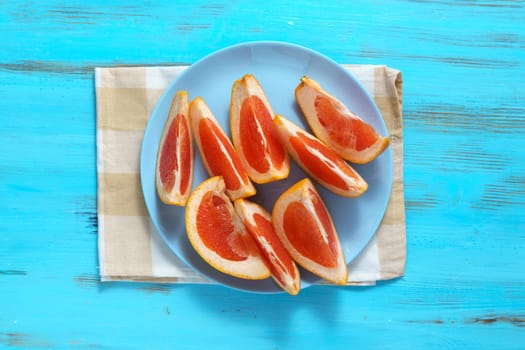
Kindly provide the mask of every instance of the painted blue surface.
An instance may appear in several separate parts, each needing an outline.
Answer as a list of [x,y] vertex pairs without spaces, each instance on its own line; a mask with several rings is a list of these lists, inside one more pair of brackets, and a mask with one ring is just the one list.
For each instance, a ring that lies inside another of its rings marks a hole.
[[[335,347],[398,349],[414,348],[523,349],[525,345],[525,157],[523,135],[525,131],[525,7],[524,1],[383,1],[265,3],[187,1],[183,2],[133,3],[127,1],[53,2],[0,1],[0,290],[0,348],[200,349],[204,348],[297,349]],[[94,66],[191,63],[221,47],[252,40],[282,40],[310,47],[341,63],[387,64],[403,71],[404,93],[405,184],[408,256],[406,276],[371,288],[311,287],[298,296],[245,294],[217,286],[112,283],[98,284],[96,245],[95,107],[93,76]]]

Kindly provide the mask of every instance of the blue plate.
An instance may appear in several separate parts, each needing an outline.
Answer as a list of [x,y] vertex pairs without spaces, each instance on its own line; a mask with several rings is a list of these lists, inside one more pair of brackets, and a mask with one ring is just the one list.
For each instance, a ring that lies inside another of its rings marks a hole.
[[[177,256],[195,270],[223,285],[242,290],[263,293],[282,292],[271,278],[259,281],[245,280],[229,276],[215,270],[199,257],[190,244],[185,231],[185,208],[164,205],[157,196],[155,186],[155,167],[158,144],[173,96],[179,90],[186,90],[190,98],[203,97],[226,132],[229,133],[229,113],[230,93],[233,82],[249,72],[259,80],[264,89],[275,112],[283,115],[308,130],[308,126],[295,102],[294,91],[302,75],[307,75],[318,82],[327,91],[334,95],[383,135],[388,134],[385,124],[375,103],[355,78],[334,61],[314,51],[300,46],[278,42],[254,42],[236,45],[213,53],[193,64],[171,83],[159,100],[150,118],[144,134],[140,168],[142,188],[146,204],[153,223],[166,243]],[[364,195],[356,199],[350,199],[337,196],[321,187],[317,186],[333,218],[348,263],[355,259],[375,233],[385,212],[390,195],[392,180],[392,152],[390,148],[368,165],[354,167],[368,183],[370,187]],[[270,211],[276,199],[286,188],[306,176],[292,161],[292,168],[288,179],[271,184],[257,186],[257,195],[251,199],[266,207]],[[208,177],[196,148],[194,187]],[[300,287],[305,288],[319,281],[317,277],[301,269],[302,282]]]

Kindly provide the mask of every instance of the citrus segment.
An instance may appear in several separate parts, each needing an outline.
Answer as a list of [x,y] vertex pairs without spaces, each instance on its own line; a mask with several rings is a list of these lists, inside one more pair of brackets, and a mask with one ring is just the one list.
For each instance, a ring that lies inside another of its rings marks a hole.
[[226,186],[226,192],[232,200],[247,197],[255,194],[255,188],[251,182],[242,164],[229,139],[221,128],[216,119],[202,98],[198,97],[190,103],[189,111],[193,133],[195,139],[200,152],[203,163],[209,175],[214,176],[218,175],[223,176]]
[[272,214],[272,218],[276,233],[295,261],[309,271],[328,281],[341,285],[346,284],[348,273],[343,251],[334,225],[330,215],[322,199],[311,181],[307,178],[298,182],[283,193],[275,203]]
[[322,89],[318,83],[308,77],[304,76],[295,91],[296,100],[315,135],[338,153],[341,157],[354,163],[363,164],[373,160],[389,146],[389,137],[384,137],[378,134],[374,128],[348,109],[342,102]]
[[[246,247],[243,243],[241,235],[235,234],[235,228],[230,214],[228,211],[229,204],[227,200],[209,191],[203,196],[201,205],[197,213],[197,229],[204,245],[214,251],[223,258],[234,261],[239,261],[244,260],[248,253]],[[229,233],[225,236],[216,234],[216,232],[220,232]]]
[[238,199],[233,203],[238,214],[257,244],[269,267],[272,277],[279,286],[292,295],[298,294],[300,289],[300,274],[296,265],[290,255],[277,236],[273,227],[271,215],[261,206],[245,199]]
[[166,204],[184,206],[190,194],[193,181],[193,173],[194,155],[193,142],[190,128],[188,112],[188,96],[186,91],[178,91],[174,97],[164,127],[158,149],[156,165],[156,187],[159,198]]
[[225,193],[226,187],[224,180],[221,176],[216,176],[203,181],[190,195],[186,208],[186,230],[190,243],[199,255],[209,264],[216,269],[224,273],[241,278],[250,279],[263,279],[270,276],[270,272],[256,244],[236,212],[229,198]]
[[282,141],[290,155],[298,164],[302,169],[327,189],[339,195],[347,197],[358,197],[366,191],[368,186],[364,179],[347,163],[331,149],[315,137],[280,115],[276,115],[274,122]]
[[[315,256],[318,263],[328,267],[332,267],[336,266],[337,262],[330,245],[323,233],[322,229],[327,230],[324,225],[317,227],[317,221],[321,218],[313,218],[309,213],[309,209],[303,203],[297,202],[289,205],[286,209],[283,221],[284,231],[288,233],[288,238],[293,246],[297,249],[300,254],[307,256]],[[308,230],[312,230],[313,235],[306,237],[303,233]],[[315,214],[319,214],[316,210]]]
[[260,84],[253,75],[248,74],[235,81],[232,88],[230,107],[230,120],[233,144],[238,152],[242,163],[251,179],[255,182],[261,184],[286,178],[289,173],[289,158],[276,133],[272,120],[274,115],[270,104]]

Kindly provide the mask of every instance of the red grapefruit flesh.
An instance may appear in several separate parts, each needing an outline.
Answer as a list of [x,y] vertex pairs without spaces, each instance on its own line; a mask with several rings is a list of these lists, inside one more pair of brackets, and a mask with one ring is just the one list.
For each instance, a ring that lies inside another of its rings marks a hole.
[[244,279],[263,279],[270,276],[270,272],[256,244],[236,212],[229,198],[225,192],[226,186],[222,176],[215,176],[204,181],[192,192],[186,207],[186,230],[190,243],[199,255],[214,268],[224,273]]
[[232,135],[232,141],[249,176],[255,182],[261,184],[283,179],[289,175],[289,158],[277,135],[272,121],[274,114],[271,106],[260,84],[253,75],[248,74],[233,83],[230,106],[230,120]]
[[298,182],[283,193],[275,203],[272,214],[273,223],[278,236],[295,261],[304,268],[324,279],[339,285],[347,284],[348,272],[344,256],[334,224],[328,211],[322,199],[311,181],[307,178]]
[[290,255],[277,236],[274,229],[271,216],[264,208],[257,204],[245,199],[239,199],[234,202],[235,208],[241,219],[257,244],[263,256],[265,257],[273,278],[277,284],[291,295],[295,295],[299,293],[300,287],[300,274],[296,265]]
[[389,146],[389,137],[384,137],[377,133],[375,129],[350,110],[339,100],[322,89],[318,83],[308,77],[304,76],[295,91],[296,100],[314,134],[343,158],[353,163],[364,164],[373,160]]
[[368,186],[364,179],[347,163],[331,149],[318,139],[284,117],[277,115],[274,120],[276,126],[282,141],[290,155],[302,169],[323,186],[329,190],[339,195],[346,197],[356,197],[361,195],[367,190]]
[[199,149],[203,163],[207,171],[210,176],[223,176],[226,186],[226,191],[232,200],[248,197],[255,194],[256,190],[249,178],[247,173],[240,160],[229,139],[221,128],[215,117],[202,98],[198,97],[190,103],[190,116],[193,134]]
[[159,145],[156,166],[156,185],[157,193],[162,202],[172,205],[184,206],[190,194],[193,181],[194,153],[193,143],[188,112],[188,96],[186,91],[178,91],[173,99],[163,131]]

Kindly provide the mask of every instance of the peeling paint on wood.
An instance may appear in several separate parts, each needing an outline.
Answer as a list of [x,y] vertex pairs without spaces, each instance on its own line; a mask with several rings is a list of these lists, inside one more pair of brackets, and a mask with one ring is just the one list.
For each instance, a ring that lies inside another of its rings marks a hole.
[[93,74],[95,65],[86,65],[76,66],[59,62],[45,61],[22,60],[17,62],[11,63],[4,62],[0,63],[0,70],[19,72],[34,73],[69,74],[80,75]]
[[[442,163],[443,161],[442,169],[448,169],[451,171],[456,171],[466,169],[478,169],[488,171],[498,172],[507,165],[510,159],[506,156],[482,149],[476,145],[468,144],[457,144],[453,148],[448,150],[442,157]],[[458,169],[458,164],[461,164],[461,169]]]
[[525,327],[525,316],[505,316],[487,315],[487,316],[472,318],[467,320],[466,323],[469,324],[492,325],[497,323],[501,323],[508,324],[518,327]]
[[[522,66],[519,61],[500,59],[487,59],[476,57],[458,57],[442,56],[439,52],[434,55],[410,54],[403,53],[397,55],[406,60],[417,61],[441,63],[452,66],[457,66],[457,67],[473,69],[484,68],[491,68],[502,69],[503,67],[510,68],[516,68]],[[378,51],[370,49],[361,49],[361,54],[368,57],[379,58],[385,59],[386,58],[393,54],[385,51]]]
[[47,348],[51,348],[54,346],[50,343],[36,338],[30,334],[17,332],[0,332],[0,345],[3,345],[9,347],[26,349]]
[[425,194],[417,198],[413,198],[405,200],[405,202],[407,209],[416,211],[426,209],[439,207],[439,203],[437,199],[434,195],[430,194]]
[[92,288],[93,287],[98,287],[100,284],[100,279],[98,275],[88,274],[83,274],[74,277],[75,282],[84,287]]
[[479,1],[475,2],[468,0],[449,1],[439,0],[410,0],[408,1],[429,4],[438,4],[442,5],[451,6],[464,7],[462,6],[474,7],[501,8],[512,9],[516,9],[523,8],[523,5],[521,5],[521,2],[515,1],[501,1],[496,3],[489,1]]
[[158,293],[166,295],[170,294],[172,289],[174,286],[173,285],[165,284],[156,284],[146,283],[148,284],[140,285],[139,289],[149,294],[154,293]]
[[210,28],[210,26],[206,24],[198,24],[184,23],[181,23],[177,24],[177,30],[181,31],[182,32],[189,32],[197,30],[205,30],[209,28]]
[[22,270],[0,270],[0,276],[4,275],[5,276],[23,276],[27,275],[27,272]]
[[85,78],[93,78],[95,67],[114,67],[153,66],[189,65],[189,63],[179,62],[170,62],[142,63],[138,62],[132,64],[113,61],[111,62],[102,62],[98,64],[94,63],[81,63],[77,65],[62,62],[52,61],[42,61],[23,60],[12,63],[0,62],[0,71],[4,71],[28,73],[40,73],[58,75],[60,76],[69,75],[77,76]]
[[406,110],[404,114],[405,123],[409,123],[415,127],[420,127],[426,130],[442,133],[461,134],[468,130],[501,134],[508,134],[523,133],[525,130],[525,106],[520,106],[500,105],[496,107],[480,107],[442,103],[438,105],[428,104],[419,104],[416,109]]
[[209,13],[214,16],[219,16],[224,13],[225,9],[225,5],[218,3],[212,4],[214,3],[210,4],[205,4],[200,6],[201,9]]
[[525,208],[525,176],[514,174],[495,183],[486,185],[478,202],[474,203],[473,208],[478,209],[492,209],[495,207],[508,207],[513,206]]
[[20,347],[26,347],[27,343],[28,335],[22,333],[0,332],[0,344],[7,345],[5,346]]
[[88,210],[84,211],[76,211],[75,214],[76,214],[83,218],[86,222],[86,227],[90,228],[92,229],[88,232],[91,234],[98,234],[98,216],[96,211],[94,210]]
[[443,325],[445,322],[443,320],[439,319],[435,319],[431,320],[410,320],[406,321],[407,323],[424,324],[428,324]]

